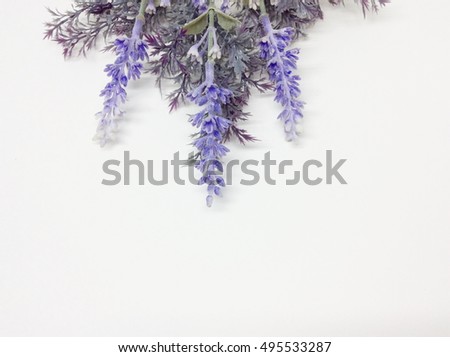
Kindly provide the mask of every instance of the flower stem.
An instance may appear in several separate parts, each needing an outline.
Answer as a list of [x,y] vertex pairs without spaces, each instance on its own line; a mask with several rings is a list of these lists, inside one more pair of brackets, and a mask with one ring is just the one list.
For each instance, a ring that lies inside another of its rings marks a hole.
[[142,0],[140,5],[140,9],[136,19],[139,19],[145,22],[145,12],[147,7],[149,3],[149,0]]
[[265,0],[260,0],[260,9],[261,15],[266,15],[267,13],[266,5],[265,4]]
[[136,17],[135,23],[133,27],[132,33],[132,37],[139,38],[141,37],[142,29],[145,23],[145,12],[147,7],[149,3],[149,0],[142,0],[140,6],[139,12],[137,16]]
[[210,61],[214,61],[210,54],[214,43],[215,20],[214,1],[215,0],[209,0],[209,14],[208,12],[209,18],[208,39],[208,60]]

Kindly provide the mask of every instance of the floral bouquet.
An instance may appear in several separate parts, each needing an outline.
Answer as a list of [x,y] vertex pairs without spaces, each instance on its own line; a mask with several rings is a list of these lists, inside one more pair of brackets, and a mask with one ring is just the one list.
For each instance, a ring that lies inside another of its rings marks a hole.
[[[259,92],[274,91],[274,99],[280,107],[279,116],[287,141],[295,141],[299,134],[304,104],[300,98],[300,78],[296,73],[300,49],[290,47],[292,42],[305,34],[307,28],[323,17],[319,0],[111,0],[75,0],[71,10],[64,12],[49,10],[53,20],[47,23],[45,37],[62,45],[64,57],[85,53],[94,47],[98,39],[102,37],[107,43],[104,51],[113,51],[117,57],[114,63],[107,65],[105,69],[109,81],[99,95],[103,98],[103,108],[98,114],[98,125],[95,139],[102,147],[112,141],[119,130],[118,124],[127,98],[127,87],[129,82],[140,78],[143,72],[155,76],[160,88],[163,80],[171,80],[177,88],[168,95],[169,110],[173,111],[186,101],[195,103],[199,110],[189,118],[196,131],[193,136],[194,156],[191,161],[202,174],[199,183],[207,187],[207,205],[212,206],[214,197],[221,196],[225,181],[223,177],[223,161],[229,150],[225,144],[234,137],[243,144],[256,140],[250,133],[240,127],[240,123],[249,119],[249,114],[245,110],[254,88]],[[362,8],[364,15],[369,11],[376,11],[390,0],[355,0]],[[343,4],[343,0],[327,0],[334,5]]]

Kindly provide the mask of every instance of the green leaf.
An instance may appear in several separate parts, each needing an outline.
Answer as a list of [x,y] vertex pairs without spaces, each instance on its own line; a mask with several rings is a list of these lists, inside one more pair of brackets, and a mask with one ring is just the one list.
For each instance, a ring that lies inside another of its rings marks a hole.
[[192,35],[196,35],[201,33],[205,30],[208,25],[208,12],[205,12],[205,13],[201,15],[192,21],[187,24],[183,27],[187,32],[187,34]]
[[222,12],[223,11],[216,10],[219,25],[224,29],[224,30],[229,31],[236,27],[240,22],[236,19]]

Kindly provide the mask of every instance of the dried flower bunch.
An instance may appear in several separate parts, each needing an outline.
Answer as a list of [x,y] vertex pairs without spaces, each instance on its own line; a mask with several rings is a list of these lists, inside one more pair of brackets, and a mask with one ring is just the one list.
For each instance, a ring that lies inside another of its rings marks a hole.
[[[114,0],[75,0],[71,10],[64,12],[50,10],[53,20],[46,24],[46,37],[57,42],[62,46],[65,57],[85,53],[94,47],[99,37],[114,40],[104,48],[115,53],[116,61],[105,68],[109,81],[101,92],[104,102],[99,117],[95,140],[102,146],[113,141],[127,96],[128,81],[140,79],[142,71],[154,75],[160,88],[163,80],[172,80],[177,88],[168,95],[170,111],[174,110],[187,100],[198,105],[198,113],[190,116],[190,121],[196,129],[192,142],[197,154],[192,160],[202,175],[199,183],[207,186],[207,205],[211,206],[215,197],[220,196],[225,183],[223,176],[223,159],[229,151],[225,144],[234,136],[242,143],[254,141],[254,137],[239,126],[240,122],[247,120],[250,115],[244,110],[250,99],[252,89],[275,92],[275,100],[281,106],[278,118],[283,124],[286,140],[291,141],[297,139],[304,104],[300,99],[300,77],[295,74],[299,53],[298,49],[290,48],[292,41],[304,35],[304,31],[323,16],[318,0]],[[355,0],[362,8],[364,15],[368,11],[376,11],[390,0]],[[344,0],[327,0],[334,5],[342,4]]]

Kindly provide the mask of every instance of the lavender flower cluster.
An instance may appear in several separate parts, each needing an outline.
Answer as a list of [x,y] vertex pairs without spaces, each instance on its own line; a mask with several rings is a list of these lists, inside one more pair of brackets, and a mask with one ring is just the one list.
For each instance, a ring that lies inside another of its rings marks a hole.
[[140,78],[143,65],[141,62],[148,59],[147,50],[148,46],[145,42],[141,40],[141,34],[143,23],[143,19],[137,19],[130,38],[116,39],[114,43],[115,52],[117,56],[115,63],[106,65],[105,71],[111,80],[101,92],[99,96],[104,97],[103,111],[99,113],[100,117],[97,130],[97,134],[94,138],[102,146],[113,139],[116,127],[116,121],[122,112],[120,105],[126,102],[127,96],[126,88],[128,84],[129,80],[135,80]]
[[199,160],[196,166],[202,174],[200,184],[206,184],[208,188],[207,204],[211,207],[214,196],[221,196],[221,187],[225,187],[225,181],[220,175],[223,170],[223,166],[221,160],[229,151],[223,144],[224,136],[229,126],[229,120],[223,117],[222,106],[227,105],[232,94],[230,90],[220,87],[215,83],[214,66],[214,62],[210,60],[206,64],[206,68],[205,81],[192,91],[187,97],[192,101],[202,107],[201,111],[191,117],[191,122],[194,127],[200,128],[200,132],[198,133],[193,145],[199,151]]
[[292,141],[296,139],[298,134],[297,125],[303,116],[302,111],[304,104],[298,98],[301,93],[299,86],[300,77],[292,72],[297,69],[298,54],[300,50],[296,49],[287,50],[295,31],[291,28],[283,28],[279,30],[274,30],[271,23],[268,15],[262,15],[261,20],[266,36],[261,39],[261,56],[267,63],[267,70],[270,80],[274,83],[276,91],[275,101],[279,102],[284,107],[279,117],[283,122],[287,140]]
[[[139,79],[144,72],[155,76],[160,88],[164,79],[173,81],[176,87],[168,96],[170,110],[174,110],[188,100],[200,107],[198,113],[190,116],[190,122],[198,131],[194,136],[193,146],[197,152],[194,160],[196,167],[202,175],[199,183],[207,187],[207,205],[211,206],[215,196],[221,196],[225,181],[223,177],[223,159],[229,151],[225,143],[234,138],[244,144],[257,139],[241,127],[241,123],[249,119],[249,114],[245,110],[254,88],[260,92],[275,91],[274,99],[281,107],[278,119],[282,122],[287,141],[297,141],[304,103],[300,98],[300,77],[296,74],[299,50],[291,47],[292,42],[305,34],[308,28],[323,17],[319,0],[75,0],[70,10],[63,12],[51,9],[52,20],[46,24],[45,37],[62,45],[64,57],[70,57],[76,53],[83,54],[94,47],[99,38],[112,39],[111,43],[106,45],[105,51],[113,51],[117,59],[105,68],[109,81],[100,94],[104,101],[100,112],[95,140],[102,146],[112,141],[119,130],[118,121],[122,114],[127,97],[127,86],[130,81]],[[369,11],[376,12],[390,0],[354,0],[361,7],[364,15]],[[335,5],[343,4],[343,0],[323,0]]]

